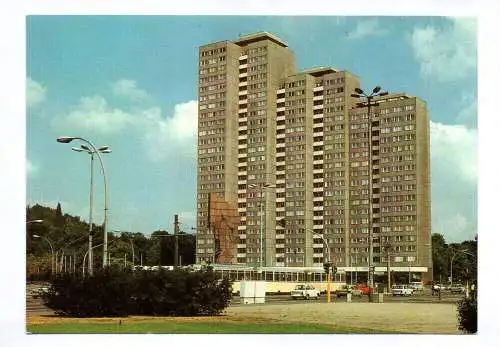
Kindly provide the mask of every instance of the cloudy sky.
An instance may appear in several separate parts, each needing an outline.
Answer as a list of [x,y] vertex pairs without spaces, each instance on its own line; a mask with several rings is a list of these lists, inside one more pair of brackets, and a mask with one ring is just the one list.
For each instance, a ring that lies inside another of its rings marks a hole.
[[[149,232],[158,228],[171,230],[174,214],[180,214],[181,229],[188,231],[195,225],[197,93],[198,47],[209,42],[238,39],[239,35],[260,31],[268,31],[282,38],[294,52],[298,69],[319,66],[330,66],[351,71],[360,77],[362,86],[368,90],[378,84],[390,92],[403,92],[420,97],[427,102],[431,123],[432,231],[443,233],[449,242],[473,238],[477,231],[477,57],[476,20],[469,18],[435,17],[412,17],[256,16],[248,17],[226,16],[116,16],[112,17],[78,16],[31,16],[27,18],[26,121],[26,168],[27,174],[26,203],[54,206],[60,201],[64,212],[88,218],[89,155],[71,151],[72,144],[58,144],[55,139],[62,134],[89,138],[97,146],[109,146],[113,152],[104,155],[110,190],[110,229]],[[101,223],[103,212],[103,178],[96,164],[95,175],[95,220]]]

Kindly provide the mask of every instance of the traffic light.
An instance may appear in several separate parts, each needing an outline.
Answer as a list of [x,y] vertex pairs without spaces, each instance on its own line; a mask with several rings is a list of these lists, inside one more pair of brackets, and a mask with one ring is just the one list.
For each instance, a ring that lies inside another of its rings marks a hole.
[[323,265],[325,272],[326,273],[328,274],[329,273],[331,264],[327,262],[326,261]]

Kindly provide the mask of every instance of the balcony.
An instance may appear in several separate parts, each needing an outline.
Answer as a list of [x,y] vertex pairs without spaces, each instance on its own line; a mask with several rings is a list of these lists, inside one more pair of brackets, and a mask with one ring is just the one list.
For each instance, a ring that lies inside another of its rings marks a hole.
[[239,67],[240,71],[242,69],[246,69],[248,65],[246,64],[248,63],[243,63],[245,64],[240,64]]
[[248,76],[248,73],[246,72],[242,73],[240,73],[239,76],[239,78],[244,78]]
[[313,101],[317,101],[322,100],[324,99],[323,95],[318,95],[320,96],[315,96],[313,97]]
[[314,114],[313,117],[313,119],[322,119],[324,118],[324,114],[322,113],[317,113],[319,114]]
[[313,202],[320,201],[324,201],[324,197],[323,196],[319,196],[317,197],[313,197]]
[[277,94],[284,94],[285,93],[285,89],[278,89],[276,93]]
[[239,81],[238,87],[243,87],[248,85],[248,82],[246,81],[241,81],[240,83]]
[[313,87],[313,92],[322,91],[324,90],[324,87],[323,86],[319,86],[314,88]]
[[325,108],[324,107],[324,105],[314,105],[313,108],[313,110],[317,110]]
[[239,57],[239,60],[244,60],[248,59],[248,55],[243,55]]
[[[323,211],[324,209],[324,207],[322,206],[313,206],[313,211]],[[316,217],[318,217],[317,215]],[[319,217],[321,217],[320,215]]]
[[275,110],[278,112],[284,112],[285,111],[285,107],[279,107]]
[[282,103],[286,102],[285,101],[285,98],[280,98],[276,100],[276,102],[277,104]]

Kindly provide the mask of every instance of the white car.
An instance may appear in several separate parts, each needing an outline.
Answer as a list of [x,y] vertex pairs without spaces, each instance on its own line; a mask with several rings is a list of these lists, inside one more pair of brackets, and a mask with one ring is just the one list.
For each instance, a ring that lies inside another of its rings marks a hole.
[[317,299],[318,299],[319,295],[318,289],[317,291],[314,286],[309,284],[303,285],[305,284],[300,284],[295,286],[295,288],[291,291],[291,295],[292,299],[296,300],[297,298],[301,298],[305,300],[308,300],[312,298]]
[[392,295],[395,296],[399,295],[404,296],[410,296],[412,295],[414,290],[408,285],[393,285],[392,288]]

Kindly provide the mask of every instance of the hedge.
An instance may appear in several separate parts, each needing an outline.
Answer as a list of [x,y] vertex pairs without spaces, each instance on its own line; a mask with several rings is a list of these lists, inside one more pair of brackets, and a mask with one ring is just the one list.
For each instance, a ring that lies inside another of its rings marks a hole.
[[44,303],[58,315],[73,317],[124,317],[129,315],[174,316],[218,315],[229,305],[232,294],[230,281],[222,278],[209,268],[191,272],[187,270],[132,271],[114,267],[103,269],[95,270],[93,276],[84,277],[71,274],[62,274],[53,279],[48,292],[43,295]]

